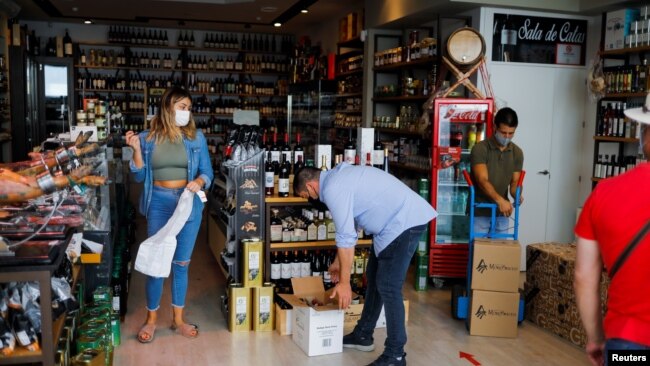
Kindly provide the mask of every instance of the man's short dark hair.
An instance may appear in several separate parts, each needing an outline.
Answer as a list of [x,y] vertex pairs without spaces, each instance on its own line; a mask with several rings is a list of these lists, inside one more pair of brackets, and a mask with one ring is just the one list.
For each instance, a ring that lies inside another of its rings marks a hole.
[[495,126],[504,125],[515,128],[518,126],[518,118],[516,112],[510,108],[506,107],[499,110],[495,116],[494,121]]
[[319,180],[321,170],[314,167],[304,167],[297,171],[294,175],[293,188],[294,194],[298,194],[303,191],[307,191],[307,185],[306,187],[307,182],[314,180]]

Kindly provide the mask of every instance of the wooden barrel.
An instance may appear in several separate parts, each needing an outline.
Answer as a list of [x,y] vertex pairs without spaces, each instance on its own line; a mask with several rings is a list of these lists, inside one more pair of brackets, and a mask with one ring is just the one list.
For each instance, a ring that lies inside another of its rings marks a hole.
[[446,47],[448,56],[454,64],[461,66],[470,66],[475,64],[481,60],[485,53],[485,42],[482,36],[475,28],[465,27],[455,31],[449,36]]

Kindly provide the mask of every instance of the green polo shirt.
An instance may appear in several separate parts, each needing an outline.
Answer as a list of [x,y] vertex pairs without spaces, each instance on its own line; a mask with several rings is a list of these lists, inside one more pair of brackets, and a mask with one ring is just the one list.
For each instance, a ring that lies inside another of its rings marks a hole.
[[[524,158],[522,149],[513,143],[509,143],[505,150],[501,151],[494,137],[491,137],[476,144],[472,149],[470,158],[472,167],[478,164],[486,164],[488,172],[488,179],[498,193],[507,199],[511,180],[514,172],[518,172],[522,171]],[[479,187],[476,185],[475,200],[477,203],[482,202],[493,202],[489,197],[485,195]],[[474,212],[476,216],[490,216],[490,209],[478,209]]]

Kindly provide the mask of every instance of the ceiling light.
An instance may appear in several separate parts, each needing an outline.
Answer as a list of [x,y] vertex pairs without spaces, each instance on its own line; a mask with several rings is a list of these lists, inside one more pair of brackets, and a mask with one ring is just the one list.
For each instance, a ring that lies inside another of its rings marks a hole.
[[305,14],[308,13],[308,9],[303,9],[302,8],[301,13]]
[[276,22],[275,24],[274,22],[274,27],[281,27],[282,24],[278,22]]
[[84,19],[84,24],[93,24],[92,20],[88,19],[86,19],[85,21]]

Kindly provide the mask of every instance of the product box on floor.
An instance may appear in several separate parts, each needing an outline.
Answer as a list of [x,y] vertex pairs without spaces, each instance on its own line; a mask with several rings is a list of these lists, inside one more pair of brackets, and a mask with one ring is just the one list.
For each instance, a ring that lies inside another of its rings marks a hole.
[[279,304],[275,304],[275,328],[277,332],[281,335],[292,335],[292,325],[293,309],[282,309]]
[[519,293],[499,292],[477,290],[473,290],[471,299],[470,330],[470,335],[499,337],[516,338],[518,330]]
[[[351,305],[345,310],[344,315],[344,334],[348,334],[353,330],[361,316],[364,304],[362,299],[361,303]],[[383,306],[375,327],[376,328],[385,328],[386,326],[385,308]],[[405,312],[405,323],[408,323],[409,309],[409,301],[406,299],[403,300]]]
[[[573,244],[568,244],[550,242],[546,243],[529,244],[526,249],[526,259],[527,265],[526,276],[526,280],[532,287],[554,289],[560,291],[568,291],[573,292],[573,284],[576,254],[576,246]],[[608,287],[609,283],[608,275],[604,270],[601,277],[601,289]]]
[[251,331],[251,288],[246,288],[239,284],[232,284],[229,286],[228,301],[228,327],[230,332],[243,331]]
[[513,293],[518,291],[519,283],[521,248],[519,242],[515,240],[476,239],[474,245],[471,288],[474,290],[509,292]]
[[278,295],[292,306],[292,340],[309,356],[315,356],[342,352],[343,324],[344,315],[343,311],[338,309],[338,300],[329,298],[331,291],[325,291],[321,277],[303,277],[301,278],[291,278],[294,294],[284,294]]
[[256,287],[252,289],[253,305],[253,314],[252,327],[254,331],[272,331],[274,327],[274,315],[275,311],[273,302],[274,290],[274,285],[270,283],[264,283],[263,287]]

